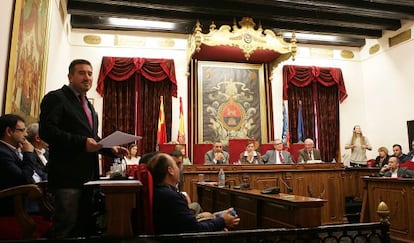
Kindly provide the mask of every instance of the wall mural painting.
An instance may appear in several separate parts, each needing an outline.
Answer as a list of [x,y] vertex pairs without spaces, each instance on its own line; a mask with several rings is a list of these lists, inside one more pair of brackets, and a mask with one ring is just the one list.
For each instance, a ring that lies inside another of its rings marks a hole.
[[198,83],[199,91],[198,97],[199,103],[199,108],[202,118],[198,127],[203,129],[199,133],[199,141],[207,142],[220,141],[227,145],[229,139],[240,138],[253,138],[259,141],[267,139],[267,134],[265,122],[266,106],[265,102],[264,79],[263,65],[246,64],[211,62],[200,62],[198,63],[199,71]]
[[7,88],[7,92],[5,98],[5,113],[12,113],[20,115],[26,119],[26,123],[37,122],[40,108],[40,101],[44,93],[48,47],[47,43],[49,31],[48,24],[50,0],[16,0],[15,6],[10,54],[8,75]]

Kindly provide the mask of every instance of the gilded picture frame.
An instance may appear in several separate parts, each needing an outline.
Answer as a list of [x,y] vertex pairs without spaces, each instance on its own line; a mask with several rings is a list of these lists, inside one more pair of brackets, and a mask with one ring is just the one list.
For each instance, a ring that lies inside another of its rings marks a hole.
[[51,1],[47,0],[16,0],[14,8],[13,26],[11,40],[6,92],[4,104],[4,113],[11,113],[19,115],[25,119],[27,124],[38,121],[38,117],[40,110],[40,102],[43,97],[45,89],[46,73],[48,50],[49,29],[50,7]]
[[197,67],[197,79],[198,95],[197,93],[198,121],[198,142],[204,143],[209,142],[220,141],[224,144],[228,144],[228,139],[243,138],[251,138],[263,143],[268,141],[268,131],[267,116],[268,112],[267,96],[268,92],[265,85],[264,64],[250,64],[223,62],[199,61]]

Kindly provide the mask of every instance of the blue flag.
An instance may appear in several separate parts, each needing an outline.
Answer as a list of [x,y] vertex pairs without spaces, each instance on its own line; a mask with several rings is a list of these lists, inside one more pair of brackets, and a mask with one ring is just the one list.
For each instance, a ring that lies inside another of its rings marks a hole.
[[303,142],[305,139],[304,128],[302,112],[302,105],[301,101],[299,101],[298,114],[297,128],[297,132],[298,142]]
[[289,147],[289,136],[290,138],[289,134],[288,117],[285,103],[283,103],[283,122],[282,137],[282,141],[285,145],[285,147]]

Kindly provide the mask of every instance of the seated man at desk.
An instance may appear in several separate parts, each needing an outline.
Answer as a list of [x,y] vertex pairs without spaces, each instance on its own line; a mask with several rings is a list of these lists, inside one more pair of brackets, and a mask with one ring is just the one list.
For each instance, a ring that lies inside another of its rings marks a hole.
[[198,222],[196,218],[190,210],[186,200],[182,194],[176,190],[176,186],[179,180],[180,169],[175,162],[172,157],[161,152],[153,157],[148,164],[148,168],[153,177],[154,188],[153,201],[154,229],[156,234],[177,233],[193,232],[212,231],[219,231],[227,228],[231,228],[239,224],[240,219],[236,216],[231,215],[232,208],[226,210],[219,216],[214,219]]
[[268,150],[265,155],[262,156],[262,161],[266,164],[291,164],[293,163],[291,155],[289,152],[283,150],[283,144],[281,139],[276,139],[276,140],[272,142],[274,146],[274,150]]
[[206,151],[205,158],[205,165],[222,164],[229,164],[229,153],[223,150],[223,144],[220,142],[218,141],[213,144],[213,148],[207,152]]
[[379,173],[380,176],[387,177],[391,177],[395,178],[399,177],[408,178],[413,178],[414,176],[414,171],[407,169],[409,168],[403,167],[399,167],[400,160],[395,156],[391,156],[389,159],[388,165],[384,165]]
[[301,163],[305,163],[309,161],[310,160],[321,160],[320,150],[314,148],[314,143],[312,139],[308,138],[304,141],[305,148],[298,151],[298,162]]

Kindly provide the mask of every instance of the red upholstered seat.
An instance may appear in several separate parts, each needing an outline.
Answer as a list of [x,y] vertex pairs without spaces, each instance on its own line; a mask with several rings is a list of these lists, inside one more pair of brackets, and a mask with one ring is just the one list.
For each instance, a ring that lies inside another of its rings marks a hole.
[[414,170],[414,162],[410,161],[405,161],[407,162],[400,163],[400,167],[406,167],[410,170]]
[[304,148],[304,143],[294,143],[290,145],[290,151],[292,158],[295,162],[296,164],[298,161],[298,154],[299,150]]
[[213,144],[194,144],[194,153],[193,164],[196,165],[204,165],[205,161],[205,153],[212,149]]
[[260,151],[261,155],[267,154],[265,153],[269,150],[273,150],[274,148],[274,144],[270,143],[271,144],[261,144],[260,149]]
[[127,165],[127,172],[128,176],[136,177],[135,176],[136,174],[138,169],[138,165]]
[[246,138],[244,139],[229,139],[229,163],[231,164],[240,160],[240,154],[246,150],[246,148],[248,141],[250,141],[253,139]]
[[138,205],[137,206],[139,215],[138,216],[138,227],[140,232],[147,234],[154,234],[153,210],[153,182],[151,173],[148,170],[146,164],[139,164],[137,172],[135,177],[140,180],[143,186],[141,192],[141,200],[137,200]]
[[371,159],[367,161],[367,168],[370,168],[374,167],[375,163],[375,159]]
[[43,194],[41,190],[37,185],[31,184],[27,185],[23,185],[9,188],[0,191],[0,199],[11,198],[13,199],[14,215],[10,216],[0,216],[0,240],[7,240],[38,239],[44,237],[51,227],[52,222],[42,215],[30,215],[25,211],[24,198],[29,198],[33,200],[39,201],[39,203],[43,203]]

